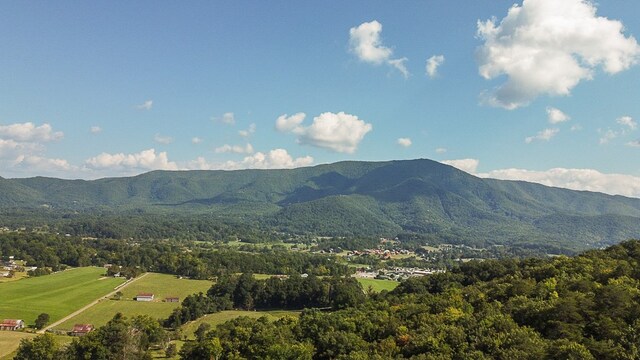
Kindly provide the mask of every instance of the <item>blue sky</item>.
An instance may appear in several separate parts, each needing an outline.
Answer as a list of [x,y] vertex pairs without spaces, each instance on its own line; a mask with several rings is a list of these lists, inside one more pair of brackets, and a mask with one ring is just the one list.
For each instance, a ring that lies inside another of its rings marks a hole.
[[376,160],[429,158],[448,163],[479,176],[528,180],[550,185],[640,197],[640,87],[640,48],[635,39],[640,33],[640,3],[632,0],[603,0],[596,4],[579,0],[476,1],[458,2],[440,0],[391,2],[293,1],[174,2],[160,1],[116,2],[5,2],[0,5],[0,177],[50,176],[88,179],[136,174],[155,169],[206,169],[285,168],[348,160]]

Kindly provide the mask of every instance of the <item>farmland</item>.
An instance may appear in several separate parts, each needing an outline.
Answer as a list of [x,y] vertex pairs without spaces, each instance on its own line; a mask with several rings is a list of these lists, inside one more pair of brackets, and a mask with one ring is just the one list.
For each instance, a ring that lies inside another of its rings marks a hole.
[[358,282],[362,285],[363,289],[366,290],[371,286],[372,290],[375,292],[380,292],[384,290],[390,291],[396,288],[399,284],[399,282],[391,280],[378,279],[358,278]]
[[107,294],[124,281],[124,279],[114,278],[101,278],[104,273],[104,268],[94,267],[72,269],[46,276],[30,278],[0,284],[0,318],[8,318],[23,319],[27,324],[31,324],[40,313],[49,313],[51,322],[56,321],[98,298]]
[[[121,300],[111,300],[105,299],[94,306],[57,326],[58,331],[71,329],[75,323],[89,323],[95,326],[101,326],[107,323],[116,313],[121,313],[128,317],[139,315],[148,315],[154,318],[166,318],[180,303],[162,302],[166,297],[175,296],[179,297],[181,302],[188,295],[200,292],[206,292],[211,285],[211,281],[180,279],[171,275],[149,273],[148,275],[133,283],[122,290],[123,295]],[[132,299],[139,293],[152,293],[156,296],[154,302],[138,302]]]

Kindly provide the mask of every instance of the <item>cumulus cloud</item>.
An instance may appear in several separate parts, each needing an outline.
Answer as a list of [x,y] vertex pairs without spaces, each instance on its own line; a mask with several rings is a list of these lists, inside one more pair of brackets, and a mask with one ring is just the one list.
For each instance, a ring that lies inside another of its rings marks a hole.
[[640,147],[640,139],[638,140],[636,140],[628,142],[627,145],[633,147]]
[[312,124],[306,127],[301,124],[307,116],[303,113],[299,113],[291,116],[283,115],[276,120],[276,129],[282,132],[290,132],[297,135],[297,141],[302,144],[306,144],[343,153],[354,153],[357,147],[367,133],[372,130],[372,125],[360,119],[356,116],[341,112],[337,113],[325,112],[314,118]]
[[426,68],[425,66],[427,76],[431,78],[433,78],[437,75],[437,71],[440,66],[444,63],[445,59],[446,58],[442,55],[435,55],[426,60],[426,64]]
[[554,124],[565,122],[571,119],[572,118],[560,110],[556,108],[551,107],[547,107],[546,111],[547,113],[549,123]]
[[62,159],[46,158],[38,156],[22,155],[15,160],[14,165],[18,168],[22,168],[27,169],[31,172],[46,173],[54,173],[60,171],[69,171],[76,170],[78,167],[73,166],[66,160]]
[[628,116],[622,116],[616,120],[618,124],[619,124],[626,127],[630,130],[635,130],[637,127],[637,123],[632,117]]
[[151,109],[153,105],[153,100],[148,100],[143,103],[136,106],[137,109],[142,110],[151,110]]
[[410,138],[399,138],[398,137],[397,142],[400,146],[406,147],[410,147],[412,144],[412,142]]
[[525,138],[525,143],[529,144],[530,143],[537,140],[542,141],[548,141],[559,133],[559,129],[557,128],[548,128],[539,132],[534,136],[532,136]]
[[300,157],[295,159],[284,149],[275,149],[268,152],[269,153],[258,152],[250,156],[245,157],[242,162],[229,162],[225,163],[225,167],[229,169],[240,168],[267,169],[292,168],[306,166],[308,166],[312,164],[314,160],[311,156]]
[[356,55],[359,60],[376,65],[386,64],[395,68],[401,72],[405,78],[410,75],[405,65],[407,58],[403,58],[393,59],[393,50],[383,45],[380,36],[382,29],[382,24],[375,20],[372,21],[363,23],[356,27],[350,29],[350,51]]
[[477,51],[480,75],[486,79],[493,79],[504,75],[508,76],[506,82],[491,91],[483,93],[483,100],[489,104],[509,109],[514,109],[526,105],[540,95],[562,96],[569,95],[571,91],[580,81],[592,79],[596,70],[600,68],[609,74],[615,74],[625,70],[636,63],[640,54],[640,47],[633,36],[625,37],[623,24],[619,21],[596,16],[596,6],[589,0],[524,0],[521,6],[515,5],[510,8],[506,17],[497,24],[495,19],[484,21],[478,21],[477,30],[478,37],[485,42]]
[[441,154],[448,152],[446,148],[439,147],[441,148],[436,148],[435,151],[436,153]]
[[102,132],[103,129],[99,126],[93,126],[90,128],[90,132],[94,134],[98,134],[98,133]]
[[8,125],[0,125],[0,139],[10,140],[14,140],[18,142],[48,142],[62,139],[64,135],[62,131],[53,131],[53,130],[50,124],[46,123],[42,125],[38,126],[30,122],[24,123],[16,123]]
[[115,154],[111,154],[104,152],[94,157],[87,159],[85,163],[89,168],[96,169],[132,170],[178,170],[177,163],[168,160],[167,152],[156,153],[155,149],[153,149],[144,150],[138,153],[130,154],[119,153]]
[[566,188],[576,190],[582,190],[606,193],[613,195],[621,195],[633,197],[640,197],[640,177],[621,174],[605,174],[593,169],[577,169],[555,168],[544,171],[535,171],[511,168],[507,169],[495,170],[490,172],[476,175],[483,177],[507,180],[519,180],[543,184],[542,185]]
[[12,139],[6,140],[0,138],[0,159],[6,159],[10,158],[12,159],[18,156],[26,154],[30,154],[40,152],[45,148],[40,144],[36,143],[22,142],[18,142]]
[[466,172],[471,174],[475,173],[479,164],[479,160],[470,158],[465,159],[447,160],[440,162],[452,166],[458,169]]
[[192,143],[195,144],[199,144],[203,142],[203,139],[199,137],[193,137],[191,140]]
[[174,139],[172,137],[168,136],[163,136],[157,133],[156,133],[154,137],[154,141],[160,144],[166,145],[169,144],[173,143]]
[[245,130],[239,130],[238,133],[241,136],[246,138],[255,133],[256,129],[256,125],[257,124],[253,123]]
[[235,123],[235,116],[233,112],[226,112],[228,113],[224,113],[219,119],[219,121],[225,124],[230,125],[234,125]]
[[231,145],[225,144],[222,146],[215,149],[215,153],[227,153],[248,154],[252,154],[254,151],[253,146],[248,143],[244,146],[238,145]]
[[603,145],[608,143],[619,135],[618,132],[611,129],[606,130],[608,131],[603,132],[599,140],[599,144]]

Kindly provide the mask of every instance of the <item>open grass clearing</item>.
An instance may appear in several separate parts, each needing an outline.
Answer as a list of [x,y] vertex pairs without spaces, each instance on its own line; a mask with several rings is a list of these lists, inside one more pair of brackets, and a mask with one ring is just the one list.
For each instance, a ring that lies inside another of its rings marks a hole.
[[[206,292],[212,285],[212,281],[202,280],[181,279],[171,275],[152,273],[148,273],[145,277],[133,283],[122,290],[123,296],[121,300],[103,300],[94,306],[57,326],[56,330],[68,330],[73,328],[74,324],[85,323],[92,324],[96,327],[105,325],[115,314],[120,313],[128,317],[139,315],[148,315],[157,319],[167,318],[174,309],[180,306],[180,303],[171,303],[162,301],[167,297],[179,297],[181,302],[188,295],[200,292]],[[139,302],[132,299],[139,293],[152,293],[156,296],[153,302]]]
[[33,324],[37,316],[41,313],[46,313],[50,315],[50,322],[54,322],[112,291],[118,285],[124,282],[124,279],[116,278],[111,278],[100,280],[105,271],[102,267],[82,267],[68,270],[53,274],[0,284],[0,318],[22,319],[27,324]]
[[265,316],[272,320],[276,320],[286,316],[297,317],[301,311],[285,310],[255,311],[229,310],[206,315],[196,320],[190,322],[182,326],[183,334],[187,336],[188,339],[195,339],[194,333],[201,324],[205,323],[209,324],[213,328],[218,325],[242,316],[246,316],[252,318],[258,318]]
[[10,359],[9,355],[16,351],[22,339],[31,338],[35,336],[35,334],[22,332],[6,331],[0,331],[0,360]]
[[390,291],[396,288],[399,284],[399,282],[391,280],[379,279],[357,278],[358,282],[362,285],[363,289],[367,290],[370,285],[374,292],[380,292],[384,290]]

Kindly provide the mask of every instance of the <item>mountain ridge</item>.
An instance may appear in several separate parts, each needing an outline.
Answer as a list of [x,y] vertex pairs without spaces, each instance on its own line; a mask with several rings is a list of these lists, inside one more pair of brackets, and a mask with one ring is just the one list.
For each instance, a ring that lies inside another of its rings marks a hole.
[[85,212],[105,211],[120,212],[138,211],[167,214],[178,213],[206,214],[249,219],[281,231],[322,235],[392,235],[404,232],[414,233],[466,242],[471,240],[492,244],[550,241],[562,243],[581,241],[587,246],[600,246],[640,236],[640,199],[594,192],[569,190],[525,182],[478,178],[448,165],[426,159],[373,162],[347,161],[301,168],[276,170],[242,170],[154,171],[130,177],[89,180],[67,180],[40,177],[20,179],[0,179],[0,209],[50,207],[54,209]]

